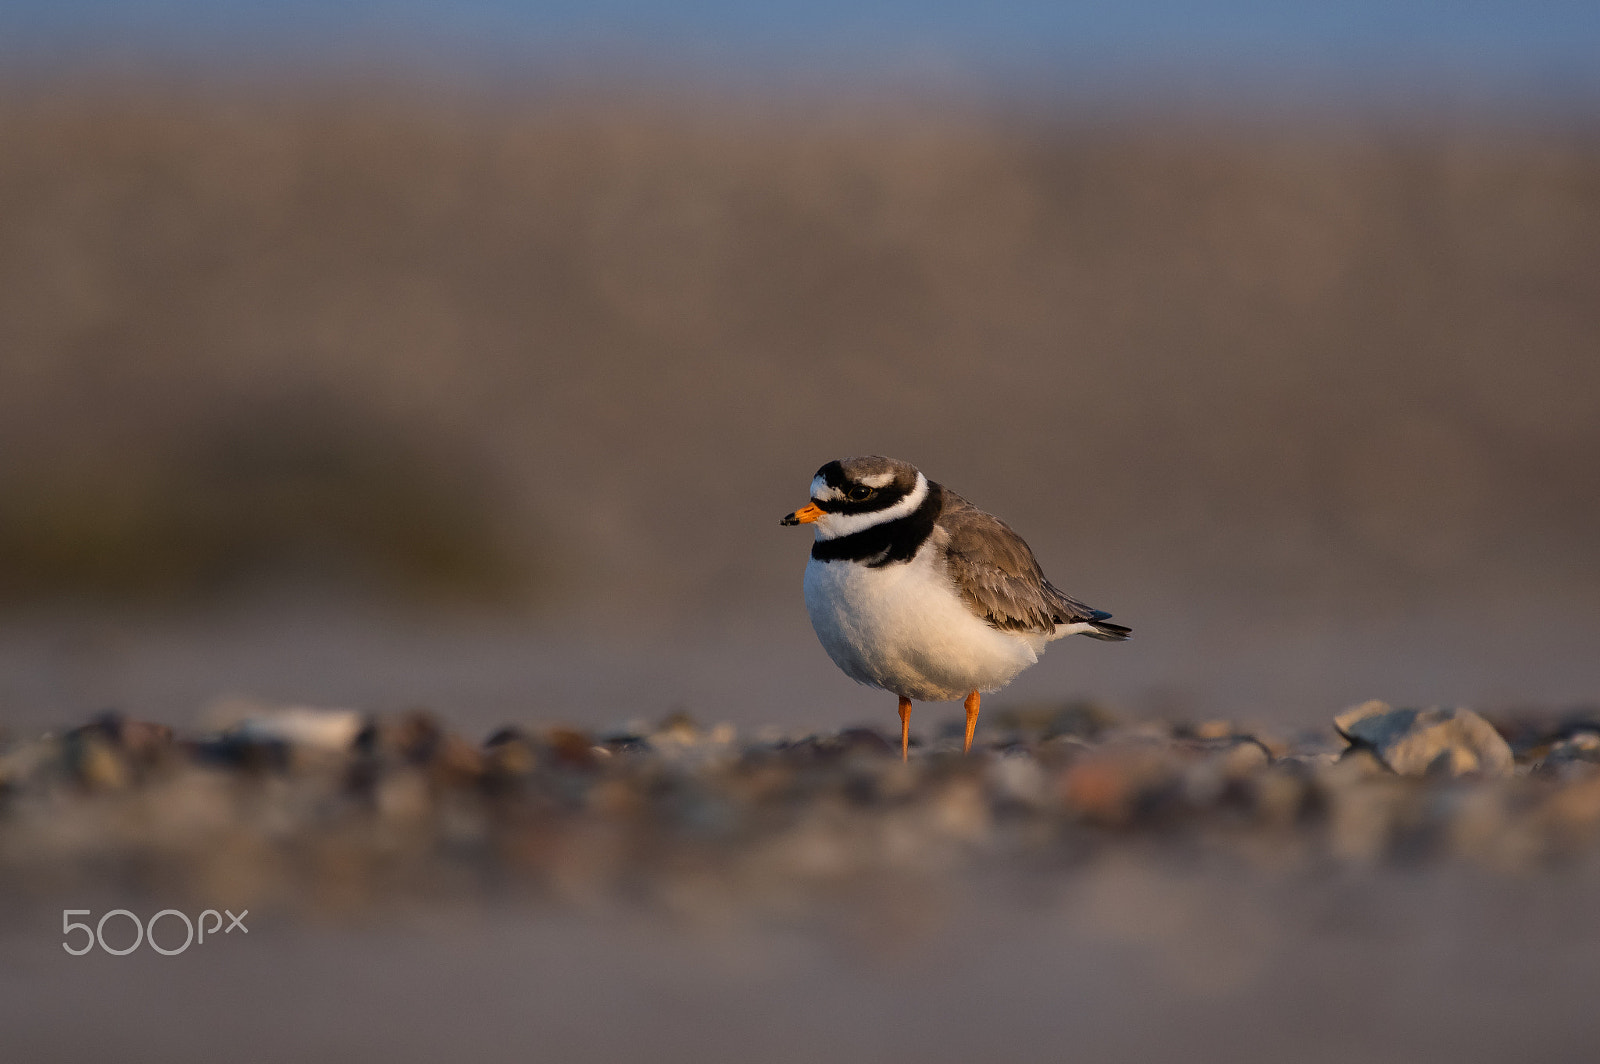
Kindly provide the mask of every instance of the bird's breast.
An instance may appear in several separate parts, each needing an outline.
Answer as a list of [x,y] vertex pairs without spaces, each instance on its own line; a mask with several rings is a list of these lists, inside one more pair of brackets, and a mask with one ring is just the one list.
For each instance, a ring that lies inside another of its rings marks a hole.
[[1034,640],[996,629],[972,612],[958,592],[938,550],[924,549],[907,562],[874,568],[859,562],[811,559],[805,573],[805,598],[812,625],[829,656],[850,678],[920,700],[942,700],[962,697],[971,689],[994,689],[1038,659]]

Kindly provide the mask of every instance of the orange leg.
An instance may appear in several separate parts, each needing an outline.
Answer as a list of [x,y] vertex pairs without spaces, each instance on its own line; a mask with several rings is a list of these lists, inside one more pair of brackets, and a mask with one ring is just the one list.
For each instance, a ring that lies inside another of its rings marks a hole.
[[980,709],[980,691],[974,690],[965,698],[966,722],[964,753],[970,753],[975,728]]
[[910,699],[901,697],[898,704],[899,715],[902,723],[902,761],[908,761],[909,729],[909,722],[913,705]]

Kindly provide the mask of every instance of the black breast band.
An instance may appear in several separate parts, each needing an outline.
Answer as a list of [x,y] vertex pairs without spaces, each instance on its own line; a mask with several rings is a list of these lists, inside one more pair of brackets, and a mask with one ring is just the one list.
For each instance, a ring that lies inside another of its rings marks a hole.
[[905,516],[867,528],[861,531],[829,540],[818,540],[812,545],[811,558],[825,562],[840,561],[863,562],[872,568],[910,561],[932,531],[942,506],[942,487],[929,481],[927,496],[915,511]]

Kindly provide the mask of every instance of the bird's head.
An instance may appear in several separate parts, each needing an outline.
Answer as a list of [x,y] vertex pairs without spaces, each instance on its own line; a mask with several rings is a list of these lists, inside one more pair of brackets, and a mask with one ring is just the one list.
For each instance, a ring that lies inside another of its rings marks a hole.
[[785,516],[781,523],[785,525],[815,524],[817,539],[833,539],[908,515],[916,510],[926,498],[929,488],[926,478],[909,462],[881,456],[863,456],[838,459],[822,466],[813,478],[810,489],[810,504]]

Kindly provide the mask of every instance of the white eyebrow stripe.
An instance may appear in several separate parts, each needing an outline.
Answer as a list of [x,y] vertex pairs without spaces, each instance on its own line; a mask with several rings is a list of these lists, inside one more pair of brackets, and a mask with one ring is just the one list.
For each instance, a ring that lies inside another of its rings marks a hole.
[[868,487],[876,489],[882,488],[892,483],[896,475],[892,472],[888,472],[862,477],[860,479],[860,483]]
[[810,497],[817,501],[831,501],[842,500],[844,496],[843,492],[828,485],[822,476],[818,475],[813,479],[810,489]]
[[854,514],[826,513],[813,524],[816,540],[829,540],[856,533],[875,526],[905,517],[915,512],[928,496],[929,486],[925,477],[919,471],[916,486],[909,494],[894,505],[881,510]]

